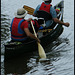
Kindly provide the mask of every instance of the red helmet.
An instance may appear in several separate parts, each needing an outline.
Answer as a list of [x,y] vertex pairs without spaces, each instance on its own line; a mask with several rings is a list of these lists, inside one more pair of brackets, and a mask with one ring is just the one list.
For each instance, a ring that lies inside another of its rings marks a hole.
[[60,11],[60,8],[57,8],[54,10],[59,11]]

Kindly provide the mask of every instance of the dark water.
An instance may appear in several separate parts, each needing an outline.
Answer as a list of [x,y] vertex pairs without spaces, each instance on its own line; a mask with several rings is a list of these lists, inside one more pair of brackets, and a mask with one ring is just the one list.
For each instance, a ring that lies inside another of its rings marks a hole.
[[[69,13],[70,13],[69,9],[65,9],[69,6],[66,6],[70,4],[68,3],[73,4],[73,1],[65,1],[64,16],[64,20],[70,22],[70,27],[68,28],[64,27],[64,31],[61,36],[48,46],[45,51],[46,51],[47,59],[48,57],[49,61],[43,62],[39,62],[38,59],[38,53],[36,52],[24,53],[26,54],[22,55],[18,58],[9,60],[6,62],[4,62],[4,43],[5,43],[10,40],[10,28],[11,18],[13,18],[13,17],[9,15],[11,14],[13,15],[9,10],[7,11],[6,9],[9,8],[12,12],[12,10],[10,8],[12,3],[14,4],[18,1],[14,0],[16,1],[15,3],[12,1],[8,3],[7,3],[9,1],[7,0],[6,0],[7,2],[5,3],[2,3],[4,2],[1,3],[6,5],[9,4],[10,7],[7,6],[6,8],[5,6],[3,4],[2,6],[3,10],[2,8],[1,17],[1,75],[74,75],[74,31],[73,26],[74,28],[74,23],[72,22],[74,22],[73,18],[74,14],[72,13],[71,14],[69,17]],[[38,3],[35,0],[33,1],[36,3]],[[71,13],[72,11],[73,13],[73,9],[71,9]],[[33,8],[35,5],[34,3]],[[19,6],[14,5],[17,7]],[[10,12],[9,14],[6,13]],[[40,1],[41,0],[37,1],[40,2]],[[20,3],[16,4],[19,5],[19,4]],[[5,10],[5,14],[4,11],[5,9],[6,11]],[[71,7],[73,7],[72,5]],[[29,3],[30,5],[30,2]]]

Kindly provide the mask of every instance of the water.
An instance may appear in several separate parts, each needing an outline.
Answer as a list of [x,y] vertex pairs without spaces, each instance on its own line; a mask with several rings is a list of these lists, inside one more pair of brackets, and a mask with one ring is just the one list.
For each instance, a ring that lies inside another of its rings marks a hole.
[[[48,47],[46,50],[46,54],[48,59],[50,60],[46,62],[41,62],[41,64],[38,60],[38,56],[36,52],[29,53],[22,56],[21,57],[14,60],[9,60],[8,62],[4,63],[4,43],[5,43],[10,40],[10,27],[11,19],[12,19],[14,15],[14,11],[15,13],[17,9],[23,7],[23,5],[27,5],[33,8],[36,8],[37,5],[43,1],[41,0],[37,0],[39,1],[33,0],[28,1],[26,0],[10,0],[12,1],[6,0],[1,0],[1,75],[74,75],[74,8],[73,10],[74,6],[74,1],[72,0],[65,0],[64,5],[64,22],[68,22],[70,23],[70,27],[64,27],[64,31],[60,37],[50,45]],[[54,5],[59,2],[62,0],[55,1],[57,0],[53,0],[52,4]],[[26,19],[30,17],[33,17],[29,15],[28,16],[27,14]],[[69,5],[70,3],[70,7]]]

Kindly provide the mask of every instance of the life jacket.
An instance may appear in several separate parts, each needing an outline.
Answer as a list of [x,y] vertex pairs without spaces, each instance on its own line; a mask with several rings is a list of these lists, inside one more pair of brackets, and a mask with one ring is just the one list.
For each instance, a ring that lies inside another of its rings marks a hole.
[[53,5],[49,4],[47,5],[43,2],[41,5],[39,10],[43,10],[49,13],[50,13],[50,7]]
[[26,40],[26,36],[25,32],[21,29],[21,25],[23,21],[26,21],[23,19],[19,20],[21,21],[16,21],[14,17],[13,20],[12,20],[10,29],[11,31],[11,39],[15,41],[22,41]]

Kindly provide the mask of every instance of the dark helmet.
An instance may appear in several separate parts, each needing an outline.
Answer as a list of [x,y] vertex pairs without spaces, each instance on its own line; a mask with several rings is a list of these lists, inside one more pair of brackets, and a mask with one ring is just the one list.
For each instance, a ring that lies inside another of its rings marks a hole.
[[51,3],[52,0],[42,0],[45,1],[49,1]]

